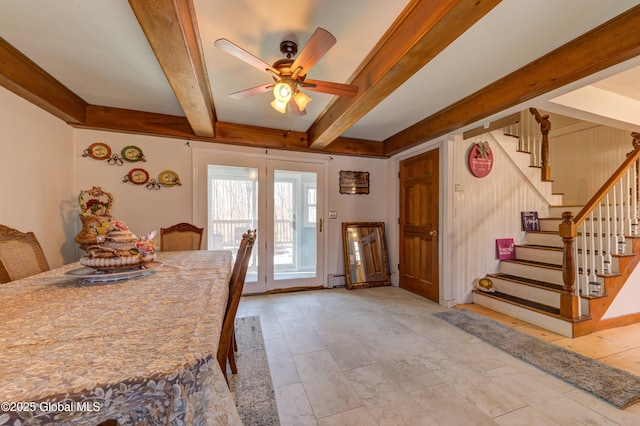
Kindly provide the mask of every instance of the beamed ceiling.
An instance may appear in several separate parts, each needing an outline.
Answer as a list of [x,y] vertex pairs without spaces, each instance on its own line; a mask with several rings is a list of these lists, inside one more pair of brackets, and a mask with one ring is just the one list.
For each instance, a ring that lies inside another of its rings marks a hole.
[[[0,4],[0,84],[15,93],[75,127],[144,134],[183,139],[281,149],[379,157],[389,157],[429,140],[496,121],[530,105],[603,122],[638,131],[640,122],[608,117],[554,102],[558,97],[588,86],[640,104],[637,67],[640,53],[640,8],[636,0],[540,0],[533,2],[509,0],[293,0],[153,0],[3,0]],[[269,106],[273,96],[266,93],[239,100],[229,98],[228,94],[270,82],[269,76],[214,46],[214,40],[224,37],[269,64],[282,58],[278,45],[284,40],[295,40],[302,49],[317,26],[335,35],[337,42],[309,71],[310,78],[359,86],[355,97],[343,97],[314,92],[305,117],[278,113]]]

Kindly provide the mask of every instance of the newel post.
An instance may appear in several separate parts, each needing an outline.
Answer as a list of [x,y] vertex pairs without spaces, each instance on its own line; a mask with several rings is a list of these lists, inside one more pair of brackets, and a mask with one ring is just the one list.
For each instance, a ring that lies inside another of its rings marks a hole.
[[577,319],[579,314],[578,305],[579,301],[578,297],[574,294],[575,288],[575,267],[576,263],[574,247],[574,242],[577,235],[576,226],[573,220],[573,214],[570,212],[564,212],[562,215],[563,221],[559,226],[559,233],[563,240],[564,245],[563,250],[563,277],[564,289],[560,299],[560,315],[567,318]]
[[540,130],[542,135],[541,148],[541,181],[550,181],[549,150],[549,144],[548,135],[551,129],[551,125],[548,114],[542,115],[534,108],[529,108],[530,111],[534,116],[536,120],[540,125]]

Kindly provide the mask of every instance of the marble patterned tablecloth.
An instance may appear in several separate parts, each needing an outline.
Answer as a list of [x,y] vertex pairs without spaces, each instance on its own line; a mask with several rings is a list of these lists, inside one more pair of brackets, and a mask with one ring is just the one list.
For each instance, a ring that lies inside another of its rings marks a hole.
[[228,293],[228,282],[232,266],[231,253],[226,251],[158,252],[158,258],[163,264],[144,276],[120,282],[90,283],[65,272],[82,267],[77,263],[0,286],[0,425],[27,424],[94,424],[115,417],[123,424],[241,425],[235,404],[216,360],[216,355]]

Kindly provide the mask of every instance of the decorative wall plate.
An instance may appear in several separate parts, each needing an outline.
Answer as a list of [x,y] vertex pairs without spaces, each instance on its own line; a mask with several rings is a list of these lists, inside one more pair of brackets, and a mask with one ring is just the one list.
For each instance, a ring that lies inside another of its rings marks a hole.
[[146,160],[142,151],[139,147],[133,146],[127,146],[122,149],[121,154],[122,158],[129,162],[146,161]]
[[158,177],[159,184],[170,187],[170,186],[181,185],[179,177],[177,173],[173,171],[169,170],[165,170],[160,173]]
[[139,168],[133,168],[125,177],[124,182],[130,182],[135,184],[140,185],[147,183],[149,179],[149,174],[146,170]]
[[111,155],[111,148],[106,144],[101,142],[97,142],[90,145],[84,152],[81,156],[89,156],[97,160],[103,160],[108,159]]

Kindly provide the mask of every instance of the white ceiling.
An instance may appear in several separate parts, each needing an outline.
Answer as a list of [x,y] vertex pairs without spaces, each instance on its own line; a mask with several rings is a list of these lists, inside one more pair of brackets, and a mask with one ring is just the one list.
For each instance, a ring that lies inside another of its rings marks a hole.
[[[241,100],[230,99],[227,94],[269,82],[270,77],[216,47],[212,44],[219,38],[226,38],[268,63],[283,58],[278,49],[280,41],[293,38],[302,48],[316,27],[324,27],[337,38],[337,44],[308,72],[311,79],[346,83],[407,4],[409,0],[193,0],[217,119],[226,122],[305,132],[333,99],[331,95],[308,92],[313,99],[304,118],[279,114],[270,107],[271,95],[264,94]],[[0,36],[90,104],[185,116],[126,0],[1,0],[0,5]],[[505,0],[349,129],[343,136],[380,141],[461,99],[638,4],[638,0]],[[614,93],[628,102],[640,104],[640,71],[630,69],[636,64],[631,61],[598,74],[599,79],[621,72],[617,77],[597,82],[591,78],[533,101],[550,110],[556,105],[566,114],[566,105],[547,101],[590,83],[598,90]],[[640,115],[616,121],[620,127],[634,129],[640,126]],[[591,111],[591,120],[598,121],[598,114]]]

